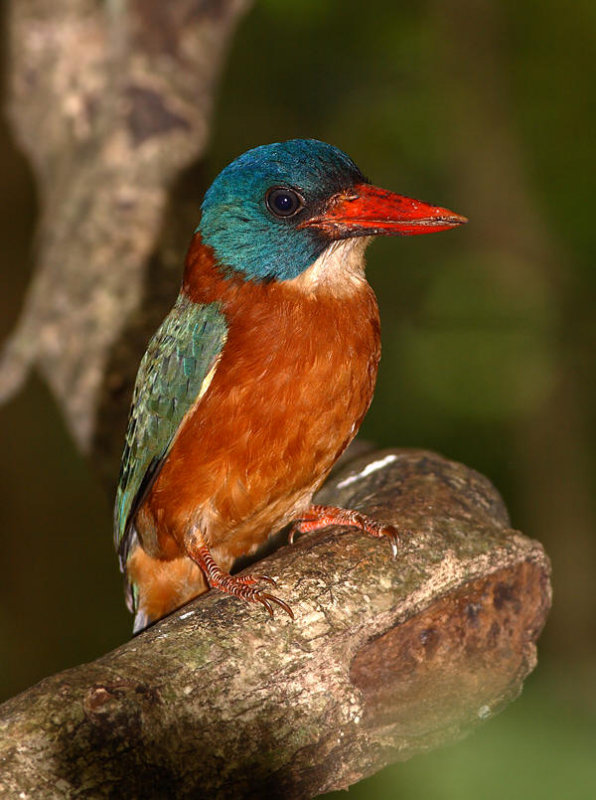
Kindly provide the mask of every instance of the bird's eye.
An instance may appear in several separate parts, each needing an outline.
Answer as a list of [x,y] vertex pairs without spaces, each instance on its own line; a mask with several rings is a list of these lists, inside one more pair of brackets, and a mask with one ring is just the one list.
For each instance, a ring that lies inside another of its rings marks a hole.
[[268,208],[275,216],[287,218],[296,214],[304,205],[304,201],[297,192],[292,189],[276,187],[271,189],[267,192],[265,200]]

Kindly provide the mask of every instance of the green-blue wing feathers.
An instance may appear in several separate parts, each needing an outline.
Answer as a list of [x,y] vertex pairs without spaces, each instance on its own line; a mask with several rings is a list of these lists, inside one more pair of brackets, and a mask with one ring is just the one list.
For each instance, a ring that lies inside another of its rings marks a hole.
[[227,325],[219,303],[196,304],[181,294],[167,317],[151,340],[140,365],[136,380],[123,453],[115,506],[114,539],[123,567],[126,560],[133,533],[132,520],[155,479],[185,416],[195,403],[206,378],[220,355],[227,337]]

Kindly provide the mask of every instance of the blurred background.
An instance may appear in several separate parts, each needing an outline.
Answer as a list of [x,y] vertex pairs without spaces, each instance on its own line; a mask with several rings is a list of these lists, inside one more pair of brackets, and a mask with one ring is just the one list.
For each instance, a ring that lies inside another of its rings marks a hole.
[[[376,242],[369,252],[369,278],[380,300],[384,348],[377,393],[361,433],[380,444],[431,448],[484,472],[504,495],[515,527],[542,541],[553,562],[554,607],[539,646],[539,664],[518,701],[462,743],[387,769],[349,791],[354,798],[596,798],[596,601],[595,480],[596,229],[593,210],[596,108],[596,5],[590,0],[563,5],[555,0],[432,0],[417,4],[380,0],[367,3],[309,0],[294,4],[260,0],[239,27],[221,83],[208,153],[196,173],[196,216],[203,192],[223,165],[252,145],[299,136],[322,138],[347,151],[374,183],[450,208],[471,218],[467,228],[438,236]],[[0,410],[0,536],[4,569],[0,586],[0,699],[4,699],[51,673],[98,656],[129,638],[131,621],[123,605],[120,577],[112,548],[111,503],[67,434],[61,415],[43,382],[33,377],[24,392]],[[0,335],[4,339],[16,320],[34,262],[37,197],[29,166],[14,146],[6,120],[0,120],[0,222],[3,256]]]

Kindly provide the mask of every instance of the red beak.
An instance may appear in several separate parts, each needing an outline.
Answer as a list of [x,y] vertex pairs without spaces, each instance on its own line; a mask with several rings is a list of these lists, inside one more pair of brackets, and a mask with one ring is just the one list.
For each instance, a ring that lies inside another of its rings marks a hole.
[[371,185],[362,183],[331,197],[323,213],[303,223],[300,227],[316,227],[334,239],[341,239],[359,236],[392,235],[415,235],[447,230],[467,222],[467,218],[454,213],[447,209],[430,205]]

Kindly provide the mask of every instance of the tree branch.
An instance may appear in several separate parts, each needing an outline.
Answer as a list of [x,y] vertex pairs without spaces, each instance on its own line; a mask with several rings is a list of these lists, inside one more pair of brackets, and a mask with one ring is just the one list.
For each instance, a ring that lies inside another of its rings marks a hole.
[[[11,51],[10,114],[17,139],[31,160],[41,195],[42,216],[38,239],[38,265],[17,329],[6,344],[0,367],[0,401],[18,390],[33,363],[39,368],[55,395],[81,452],[90,454],[99,434],[101,408],[118,405],[118,412],[111,409],[108,471],[115,475],[131,385],[147,336],[157,320],[139,315],[137,334],[124,359],[114,355],[141,304],[146,269],[157,242],[172,182],[181,171],[198,158],[205,146],[215,84],[229,39],[249,0],[128,0],[52,0],[12,0],[9,17]],[[169,298],[150,304],[159,319]],[[176,259],[176,283],[179,279],[180,251]],[[168,294],[163,275],[157,285]]]
[[293,604],[295,623],[281,612],[271,619],[260,609],[211,592],[106,656],[48,679],[2,706],[0,717],[0,788],[10,797],[200,796],[305,798],[347,786],[387,764],[457,738],[515,698],[536,660],[535,644],[550,605],[549,563],[540,545],[509,529],[506,510],[490,482],[472,470],[428,452],[395,450],[364,456],[348,465],[320,492],[319,501],[355,507],[401,527],[403,539],[397,559],[391,560],[389,545],[340,528],[303,538],[271,555],[259,568],[278,580],[278,594]]

